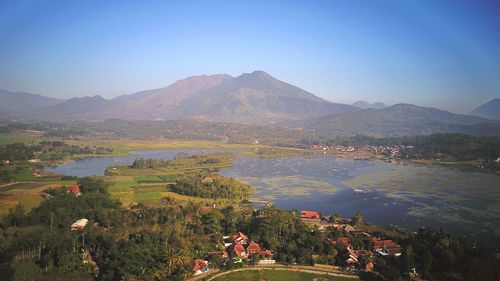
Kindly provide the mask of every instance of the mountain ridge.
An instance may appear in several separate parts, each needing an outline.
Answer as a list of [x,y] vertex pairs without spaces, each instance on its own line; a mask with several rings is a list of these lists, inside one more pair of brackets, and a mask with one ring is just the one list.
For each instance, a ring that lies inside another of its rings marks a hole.
[[490,119],[496,120],[500,120],[500,98],[495,98],[477,107],[471,111],[470,110],[469,114],[480,117]]
[[428,135],[436,133],[453,133],[457,132],[468,133],[476,135],[500,135],[500,122],[495,121],[473,116],[457,114],[430,107],[422,107],[410,104],[399,103],[380,110],[372,109],[367,109],[353,113],[326,116],[318,119],[309,120],[303,124],[318,133],[325,136],[342,135],[346,136],[363,135],[377,137],[396,137],[412,135]]

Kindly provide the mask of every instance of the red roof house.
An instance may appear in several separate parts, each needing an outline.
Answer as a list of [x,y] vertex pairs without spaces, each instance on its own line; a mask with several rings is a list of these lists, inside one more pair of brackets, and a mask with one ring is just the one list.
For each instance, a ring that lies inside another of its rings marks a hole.
[[301,213],[301,218],[306,219],[320,219],[320,217],[319,213],[314,211],[302,210]]
[[249,242],[249,238],[244,234],[241,232],[237,231],[232,234],[232,239],[235,244],[241,242],[243,244],[247,244]]
[[352,245],[350,243],[350,238],[342,237],[340,238],[336,239],[338,240],[333,240],[332,243],[335,247],[336,246],[339,244],[343,244],[346,248],[352,248]]
[[247,248],[246,251],[250,254],[256,254],[260,253],[261,249],[261,248],[258,244],[253,241],[251,241],[251,242]]
[[395,242],[391,240],[381,240],[377,238],[373,238],[372,240],[373,246],[373,250],[376,252],[381,252],[389,254],[393,254],[397,256],[401,255],[401,246]]
[[209,262],[204,260],[198,259],[194,261],[193,271],[195,276],[203,273],[209,270],[208,263]]
[[272,250],[261,250],[259,253],[260,256],[265,257],[269,257],[273,256]]
[[373,271],[374,267],[374,264],[372,262],[368,262],[365,267],[366,270],[369,271]]
[[67,188],[67,192],[78,196],[79,195],[81,194],[80,187],[79,185],[73,185],[65,187]]
[[247,252],[246,252],[244,247],[241,243],[237,243],[234,245],[233,252],[234,254],[239,257],[245,259],[247,258]]

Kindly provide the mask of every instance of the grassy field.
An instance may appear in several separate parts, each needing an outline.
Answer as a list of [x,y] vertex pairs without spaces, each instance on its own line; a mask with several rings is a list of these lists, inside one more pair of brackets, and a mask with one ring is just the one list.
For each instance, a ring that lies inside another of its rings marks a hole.
[[65,140],[68,144],[73,145],[86,146],[91,145],[96,146],[109,147],[113,148],[113,154],[108,154],[105,156],[125,156],[130,155],[128,151],[139,150],[150,150],[173,149],[195,149],[193,148],[202,149],[227,150],[244,150],[265,147],[267,146],[257,145],[231,144],[222,142],[212,141],[181,140],[141,140],[121,139],[119,140]]
[[262,158],[277,158],[290,157],[303,156],[313,152],[312,151],[303,149],[292,148],[270,147],[257,147],[255,148],[249,149],[243,153],[243,155]]
[[214,279],[214,281],[228,281],[232,280],[251,281],[259,281],[263,280],[268,281],[311,281],[315,280],[322,281],[352,281],[357,279],[345,277],[332,276],[302,272],[278,270],[265,269],[263,270],[249,270],[239,271],[227,274]]
[[7,145],[5,144],[20,143],[28,143],[37,142],[41,140],[40,137],[40,133],[34,132],[22,131],[18,131],[20,132],[2,133],[0,135],[0,146]]
[[43,199],[42,194],[46,189],[53,188],[58,188],[67,185],[75,184],[76,180],[53,180],[55,181],[37,182],[23,182],[0,186],[0,216],[7,214],[10,209],[14,208],[17,203],[21,203],[27,211],[39,205]]

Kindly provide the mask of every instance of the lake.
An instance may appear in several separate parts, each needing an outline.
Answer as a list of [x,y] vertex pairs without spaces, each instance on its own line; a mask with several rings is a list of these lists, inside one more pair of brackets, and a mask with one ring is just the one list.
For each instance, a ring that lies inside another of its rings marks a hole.
[[[364,214],[365,220],[382,225],[394,224],[409,229],[415,229],[420,226],[441,227],[460,235],[492,240],[500,245],[500,176],[488,173],[465,171],[433,165],[395,164],[378,161],[360,161],[338,158],[331,155],[314,155],[294,157],[264,159],[237,155],[234,167],[225,169],[220,172],[224,176],[236,178],[249,184],[256,188],[255,199],[269,200],[277,207],[288,209],[306,209],[319,211],[325,214],[337,213],[345,217],[349,217],[359,210]],[[89,158],[67,163],[54,168],[47,168],[44,172],[53,172],[71,176],[102,176],[107,167],[120,164],[131,164],[136,158],[170,159],[182,151],[189,154],[209,153],[214,150],[194,149],[181,149],[179,150],[131,151],[134,155],[126,157],[103,157]],[[355,193],[353,189],[363,189],[367,193]]]

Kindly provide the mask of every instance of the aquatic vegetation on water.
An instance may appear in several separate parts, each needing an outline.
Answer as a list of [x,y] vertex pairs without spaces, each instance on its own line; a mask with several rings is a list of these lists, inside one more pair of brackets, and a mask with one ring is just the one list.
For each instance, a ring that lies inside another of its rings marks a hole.
[[[319,180],[303,179],[296,176],[287,176],[283,177],[271,177],[267,178],[249,177],[243,177],[238,179],[251,185],[257,188],[257,193],[255,197],[260,199],[271,200],[286,196],[307,196],[314,192],[320,192],[326,194],[332,194],[337,191],[337,187],[331,184]],[[265,186],[265,190],[260,189],[260,187]]]

